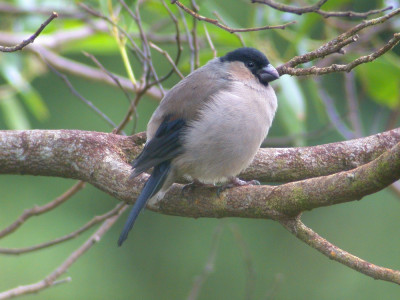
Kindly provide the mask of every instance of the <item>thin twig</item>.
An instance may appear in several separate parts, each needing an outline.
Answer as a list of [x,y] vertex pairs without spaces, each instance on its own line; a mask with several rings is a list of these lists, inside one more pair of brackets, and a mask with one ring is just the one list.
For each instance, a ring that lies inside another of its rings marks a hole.
[[[112,79],[108,76],[101,70],[90,67],[86,65],[67,58],[61,56],[43,47],[37,47],[34,49],[28,48],[41,57],[44,57],[48,63],[59,70],[82,78],[107,84],[114,87],[118,87]],[[128,78],[117,75],[113,74],[119,81],[126,91],[139,92],[141,89],[141,87],[134,87],[131,82]],[[158,100],[161,100],[162,96],[158,89],[154,88],[150,88],[145,91],[148,95]]]
[[394,47],[400,41],[400,33],[396,33],[392,39],[386,44],[383,47],[369,55],[361,57],[346,65],[338,65],[334,64],[328,67],[322,68],[318,68],[314,66],[310,68],[293,68],[296,66],[313,60],[317,58],[321,58],[334,53],[343,52],[342,48],[358,40],[358,36],[357,33],[368,27],[383,23],[400,13],[400,8],[399,8],[384,16],[366,21],[360,23],[349,30],[341,34],[337,37],[326,43],[317,49],[308,53],[298,56],[296,56],[277,68],[280,75],[286,74],[299,76],[304,75],[318,75],[343,71],[349,72],[353,68],[362,63],[365,63],[373,60],[382,55]]
[[298,217],[294,219],[280,220],[280,223],[295,236],[302,241],[320,252],[329,258],[345,265],[359,272],[376,279],[392,282],[400,285],[400,271],[378,266],[357,257],[339,248],[320,236],[318,234],[301,222],[300,218]]
[[272,0],[252,0],[251,3],[259,3],[267,5],[277,10],[294,14],[301,15],[305,13],[316,13],[321,15],[326,18],[333,17],[341,17],[362,18],[366,18],[371,15],[381,13],[394,8],[391,6],[381,9],[371,10],[363,13],[350,11],[326,11],[319,9],[329,0],[319,0],[316,4],[304,7],[296,7],[279,3]]
[[118,0],[121,4],[129,14],[136,23],[139,29],[141,39],[144,51],[145,59],[144,65],[148,65],[156,82],[157,82],[159,88],[163,96],[165,95],[165,91],[159,79],[153,64],[151,54],[150,48],[147,37],[142,24],[139,7],[140,7],[140,1],[138,1],[137,0],[135,13],[131,10],[124,0]]
[[64,282],[62,281],[57,281],[58,278],[67,271],[70,266],[74,263],[87,251],[95,244],[100,241],[100,240],[104,235],[118,219],[119,217],[128,206],[124,204],[118,214],[104,221],[97,231],[88,239],[76,250],[56,269],[44,279],[36,283],[28,285],[20,286],[0,293],[0,300],[9,299],[19,296],[23,295],[36,293],[47,288],[53,286],[57,282]]
[[247,271],[247,275],[246,279],[247,279],[245,294],[245,299],[249,300],[253,299],[255,289],[256,279],[256,273],[254,267],[253,259],[251,255],[250,250],[243,237],[237,225],[232,223],[229,226],[237,242],[242,253],[243,259],[245,263]]
[[33,41],[37,38],[47,25],[49,25],[51,21],[58,17],[58,14],[54,11],[49,18],[44,22],[34,34],[27,39],[22,41],[22,42],[14,46],[6,47],[8,46],[0,46],[0,52],[13,52],[21,50],[29,44],[35,42]]
[[360,110],[357,99],[356,92],[355,81],[355,77],[353,73],[345,73],[345,82],[346,102],[348,103],[349,117],[350,122],[354,133],[356,138],[359,138],[363,136],[362,129],[362,123],[360,119]]
[[114,27],[118,29],[130,42],[133,47],[135,52],[138,54],[140,59],[144,59],[145,55],[133,39],[131,35],[127,33],[124,29],[108,17],[99,12],[95,10],[83,3],[78,3],[79,6],[84,10],[90,14],[94,16],[102,19],[106,21]]
[[347,140],[355,138],[355,136],[354,132],[350,130],[338,113],[335,107],[334,102],[334,101],[330,96],[324,89],[320,80],[317,77],[316,82],[317,86],[319,95],[325,106],[325,109],[329,118],[331,122],[340,134]]
[[218,20],[205,17],[197,13],[185,6],[179,1],[175,0],[172,0],[171,3],[176,5],[189,14],[193,17],[200,21],[204,21],[213,24],[218,27],[222,29],[231,33],[238,32],[246,32],[259,31],[273,29],[284,29],[288,26],[292,24],[296,23],[296,21],[292,21],[284,24],[278,25],[267,26],[252,28],[239,28],[235,29],[220,23]]
[[113,82],[117,85],[119,89],[121,89],[130,104],[131,100],[131,97],[122,85],[118,77],[108,70],[99,62],[95,56],[91,54],[84,51],[83,53],[85,56],[90,58],[106,75],[110,77]]
[[[241,34],[237,32],[232,33],[237,37],[240,43],[243,47],[246,47],[246,45],[243,38]],[[213,15],[224,25],[226,25],[226,23],[223,19],[218,13],[219,12],[213,11]]]
[[[175,66],[178,66],[179,61],[181,57],[182,50],[181,41],[181,37],[180,32],[178,19],[176,17],[172,12],[166,3],[165,0],[162,0],[162,4],[163,4],[175,26],[176,34],[175,38],[176,40],[177,51],[176,55],[175,62],[174,61]],[[167,79],[171,76],[174,71],[174,69],[170,69],[172,70],[166,75],[162,78],[162,80],[166,80]]]
[[347,64],[342,65],[336,64],[332,64],[331,66],[318,68],[314,66],[309,68],[284,68],[283,73],[297,76],[312,75],[320,75],[332,73],[337,72],[350,72],[354,68],[361,64],[366,63],[373,61],[384,54],[390,50],[398,44],[400,40],[400,33],[395,33],[391,39],[382,47],[376,51],[366,56],[362,56]]
[[211,38],[207,29],[206,25],[203,22],[203,26],[207,40],[213,54],[213,57],[216,58],[217,56],[217,52],[216,48],[215,48]]
[[[197,30],[198,20],[197,18],[192,18],[192,22],[193,22],[191,33],[193,38],[193,42],[195,51],[194,50],[195,58],[195,69],[199,68],[200,64],[199,53],[199,47]],[[193,12],[197,14],[199,10],[199,6],[196,4],[195,0],[191,0],[191,4]]]
[[187,39],[190,51],[190,72],[193,72],[195,68],[195,49],[193,43],[192,34],[191,36],[190,32],[186,19],[185,15],[182,10],[179,10],[180,15],[182,22],[182,23],[184,26]]
[[168,52],[162,49],[158,46],[151,42],[149,42],[150,47],[154,49],[160,53],[164,56],[165,56],[167,60],[168,60],[171,65],[173,69],[182,80],[184,77],[184,75],[183,75],[175,64],[171,57],[168,53]]
[[10,255],[19,255],[32,252],[53,246],[72,239],[77,237],[97,224],[117,214],[125,203],[121,202],[115,208],[104,214],[100,216],[96,216],[93,218],[83,226],[77,230],[70,233],[66,235],[50,241],[33,246],[22,248],[0,248],[0,253]]
[[[3,14],[18,16],[19,15],[27,15],[32,16],[33,14],[40,15],[48,15],[54,12],[55,8],[49,7],[44,5],[39,7],[28,6],[16,5],[2,1],[0,4],[0,13]],[[66,18],[81,19],[86,15],[74,9],[69,9],[65,6],[60,12],[60,8],[57,8],[58,12],[58,18]]]
[[224,223],[220,222],[218,226],[215,229],[212,237],[211,248],[208,256],[207,261],[201,274],[197,275],[195,279],[191,290],[187,300],[194,300],[198,298],[200,294],[201,289],[203,285],[207,279],[214,270],[215,261],[223,231],[224,227]]
[[25,210],[21,216],[15,221],[10,225],[1,231],[0,232],[0,239],[15,231],[25,222],[32,216],[38,216],[51,210],[57,207],[63,203],[71,197],[85,186],[85,182],[79,181],[65,192],[61,195],[52,201],[42,206],[36,206],[30,209]]
[[111,126],[114,128],[118,126],[106,115],[91,102],[84,97],[74,88],[72,84],[67,77],[67,76],[61,73],[57,70],[43,57],[42,58],[43,60],[50,69],[58,76],[63,80],[72,93],[74,95],[82,101],[101,117],[103,119]]
[[[114,81],[117,86],[121,89],[131,105],[134,101],[128,93],[123,87],[120,82],[118,78],[104,67],[93,55],[86,52],[84,52],[84,55],[92,59],[93,62]],[[136,108],[136,106],[133,106],[133,108],[132,113],[135,115],[133,128],[135,129],[137,125],[137,120],[138,116]],[[122,130],[124,128],[122,127],[117,127],[119,128],[114,128],[113,134],[114,133],[118,134],[117,133],[121,132],[124,134]]]

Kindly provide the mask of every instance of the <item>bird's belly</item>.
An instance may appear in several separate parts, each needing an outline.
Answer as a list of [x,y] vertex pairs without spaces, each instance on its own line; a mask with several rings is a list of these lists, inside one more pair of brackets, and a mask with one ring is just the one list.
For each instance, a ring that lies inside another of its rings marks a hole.
[[[174,160],[174,164],[182,175],[193,178],[205,183],[211,183],[224,182],[228,178],[237,175],[250,164],[259,147],[266,135],[270,126],[275,110],[270,114],[266,105],[254,107],[245,102],[246,107],[238,107],[238,105],[219,106],[217,101],[216,104],[205,109],[200,119],[191,123],[184,139],[184,153]],[[258,109],[256,115],[254,109]]]

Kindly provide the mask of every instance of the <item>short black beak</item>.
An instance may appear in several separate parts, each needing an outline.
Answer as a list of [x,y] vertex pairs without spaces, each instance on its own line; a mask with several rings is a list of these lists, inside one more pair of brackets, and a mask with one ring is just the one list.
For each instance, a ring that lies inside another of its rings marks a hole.
[[258,72],[258,76],[261,82],[265,84],[266,83],[273,81],[279,78],[280,77],[278,71],[270,64],[267,65],[267,66],[263,68]]

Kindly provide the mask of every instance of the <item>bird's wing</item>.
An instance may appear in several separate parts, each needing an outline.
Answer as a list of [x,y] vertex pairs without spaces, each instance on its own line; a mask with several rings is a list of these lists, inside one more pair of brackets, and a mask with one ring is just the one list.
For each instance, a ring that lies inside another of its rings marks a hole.
[[121,246],[127,238],[130,230],[131,230],[139,214],[146,204],[147,200],[155,195],[162,187],[168,175],[170,168],[170,161],[165,161],[155,166],[155,167],[149,179],[146,183],[140,195],[135,202],[126,222],[120,236],[118,241],[118,245]]
[[172,116],[167,116],[158,128],[155,135],[145,146],[143,150],[137,158],[132,163],[133,171],[131,178],[135,177],[150,168],[160,164],[161,163],[170,160],[174,158],[183,152],[183,149],[181,141],[181,136],[186,126],[185,120],[181,119],[172,119]]

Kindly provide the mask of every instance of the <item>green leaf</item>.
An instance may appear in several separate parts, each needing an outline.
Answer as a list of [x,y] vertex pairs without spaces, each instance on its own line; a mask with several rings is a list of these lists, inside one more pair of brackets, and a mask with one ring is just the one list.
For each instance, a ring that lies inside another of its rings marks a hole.
[[374,61],[360,66],[356,69],[360,77],[364,83],[364,85],[370,97],[376,102],[392,109],[398,107],[400,104],[400,84],[399,80],[400,68],[399,66],[388,61],[387,57],[382,57]]
[[39,121],[43,121],[49,116],[49,112],[47,106],[41,98],[40,94],[35,91],[28,81],[23,77],[18,68],[18,61],[10,60],[6,60],[2,62],[2,66],[0,70],[2,72],[3,76],[9,84],[11,86],[17,91],[19,92],[28,108],[31,112]]
[[296,146],[301,146],[305,145],[303,134],[305,131],[305,121],[306,117],[305,100],[297,79],[286,75],[279,79],[280,86],[284,87],[286,88],[281,88],[278,94],[278,117],[283,123],[289,135],[293,135],[296,136],[295,143]]
[[18,100],[14,95],[10,94],[0,100],[0,109],[2,112],[3,118],[6,125],[9,129],[18,129],[16,130],[30,129],[30,124],[26,114],[21,104]]

